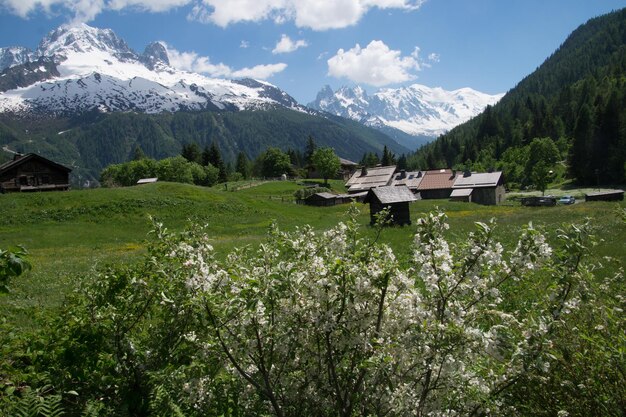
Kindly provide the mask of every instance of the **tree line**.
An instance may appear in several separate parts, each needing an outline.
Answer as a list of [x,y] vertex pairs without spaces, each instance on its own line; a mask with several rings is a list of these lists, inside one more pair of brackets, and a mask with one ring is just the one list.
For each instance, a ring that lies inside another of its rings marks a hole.
[[533,73],[524,79],[497,104],[486,108],[484,112],[470,121],[456,128],[409,156],[409,166],[425,168],[456,167],[461,169],[467,167],[479,170],[492,168],[504,170],[508,181],[516,185],[537,185],[527,167],[533,159],[531,146],[538,139],[551,148],[550,154],[542,162],[540,168],[587,185],[624,183],[626,177],[626,8],[592,20],[574,31],[558,50]]
[[306,177],[309,169],[313,169],[326,180],[336,177],[340,169],[340,161],[333,149],[329,147],[318,147],[310,135],[304,152],[290,148],[286,152],[274,147],[268,147],[253,161],[242,151],[238,152],[234,165],[225,162],[218,145],[215,141],[203,149],[195,142],[184,144],[178,156],[158,160],[147,158],[141,147],[137,145],[133,153],[133,160],[125,163],[108,165],[101,173],[100,180],[103,186],[128,186],[136,184],[139,179],[156,177],[163,181],[169,181],[209,186],[230,181],[238,181],[253,178],[275,178],[284,175],[291,177]]

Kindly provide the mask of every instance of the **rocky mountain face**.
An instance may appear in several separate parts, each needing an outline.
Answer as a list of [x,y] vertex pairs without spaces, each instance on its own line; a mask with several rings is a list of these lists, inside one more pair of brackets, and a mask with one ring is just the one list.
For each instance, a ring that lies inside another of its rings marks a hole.
[[434,138],[477,115],[487,106],[496,103],[503,95],[490,95],[468,88],[451,91],[447,91],[440,88],[430,88],[417,84],[395,89],[381,89],[370,95],[361,87],[343,87],[335,91],[326,85],[318,94],[316,100],[307,106],[358,121],[368,126],[383,130],[391,128],[399,130],[409,135]]
[[23,47],[0,48],[0,113],[43,114],[50,116],[62,116],[85,112],[96,109],[102,112],[135,111],[150,113],[173,112],[184,110],[245,110],[271,107],[276,105],[302,111],[307,110],[286,93],[269,83],[253,80],[231,80],[211,78],[198,74],[179,70],[171,66],[165,45],[158,42],[148,45],[141,56],[135,52],[110,29],[101,29],[82,24],[75,26],[62,26],[49,33],[40,43],[34,53]]

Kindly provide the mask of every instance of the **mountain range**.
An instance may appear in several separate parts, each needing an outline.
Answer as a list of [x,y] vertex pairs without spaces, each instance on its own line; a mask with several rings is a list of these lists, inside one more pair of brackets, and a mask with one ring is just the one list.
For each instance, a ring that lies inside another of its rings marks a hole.
[[389,88],[381,89],[370,95],[361,86],[351,87],[342,87],[334,91],[327,85],[317,94],[316,100],[308,104],[309,107],[358,121],[368,126],[384,131],[394,137],[392,130],[396,129],[414,138],[414,144],[418,145],[431,140],[480,113],[486,106],[495,104],[504,94],[490,95],[468,88],[449,91],[439,88],[431,88],[417,83],[409,86],[395,89]]
[[137,54],[111,30],[94,28],[84,24],[73,26],[61,26],[43,39],[35,52],[20,47],[2,48],[0,52],[0,70],[10,69],[0,77],[0,113],[43,114],[59,116],[87,111],[96,108],[103,112],[126,111],[136,111],[150,113],[172,112],[186,110],[250,110],[276,104],[301,111],[307,110],[287,94],[271,84],[254,80],[231,80],[212,78],[176,69],[170,65],[166,47],[163,43],[157,42],[149,44],[142,54]]
[[196,141],[201,147],[217,141],[227,160],[233,161],[239,150],[254,158],[269,146],[303,150],[308,136],[313,136],[319,146],[331,146],[344,158],[358,160],[367,152],[381,153],[384,145],[397,154],[407,153],[477,113],[486,105],[497,100],[500,96],[489,96],[467,88],[452,92],[415,85],[400,89],[386,89],[369,96],[359,87],[341,89],[333,92],[327,86],[308,107],[300,104],[286,92],[268,82],[251,79],[236,80],[213,78],[175,68],[170,62],[167,44],[155,41],[138,54],[111,30],[79,24],[61,26],[44,37],[35,50],[17,46],[0,48],[0,150],[0,159],[7,159],[6,151],[38,152],[72,166],[79,177],[94,181],[104,166],[128,160],[138,145],[150,157],[164,157],[177,154],[183,144]]

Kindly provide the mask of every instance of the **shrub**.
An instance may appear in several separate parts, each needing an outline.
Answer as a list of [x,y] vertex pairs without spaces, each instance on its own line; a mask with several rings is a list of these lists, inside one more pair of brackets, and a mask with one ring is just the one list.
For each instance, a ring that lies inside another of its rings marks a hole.
[[10,280],[19,276],[25,272],[31,269],[31,265],[26,258],[28,252],[22,247],[16,247],[5,250],[0,249],[0,293],[5,293],[9,291],[9,286]]

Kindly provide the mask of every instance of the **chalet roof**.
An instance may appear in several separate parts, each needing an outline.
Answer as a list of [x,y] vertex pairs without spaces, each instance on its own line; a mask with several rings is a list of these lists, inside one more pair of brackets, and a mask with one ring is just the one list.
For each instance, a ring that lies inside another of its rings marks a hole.
[[338,195],[326,192],[321,192],[313,194],[310,196],[306,198],[309,199],[314,199],[318,198],[327,199],[334,199],[338,197]]
[[438,170],[431,170],[423,172],[423,177],[417,189],[421,191],[426,190],[451,189],[453,186],[456,175],[452,170],[448,169],[442,169]]
[[453,189],[451,193],[450,198],[459,197],[468,197],[472,194],[473,190],[473,188],[460,188],[458,189]]
[[391,185],[397,186],[404,185],[412,189],[417,189],[422,180],[423,175],[420,171],[410,172],[405,172],[401,171],[393,174]]
[[364,202],[370,202],[374,197],[382,204],[388,204],[408,202],[416,201],[417,199],[408,187],[402,185],[400,186],[387,186],[372,188],[367,195]]
[[396,169],[396,166],[387,166],[383,167],[367,168],[365,175],[363,170],[355,172],[346,184],[350,192],[361,191],[365,191],[369,189],[388,185],[391,180]]
[[624,194],[624,190],[618,189],[614,189],[612,190],[608,190],[593,192],[585,193],[585,196],[595,197],[598,196],[602,196],[615,195]]
[[496,172],[488,173],[472,173],[468,176],[462,175],[458,175],[454,183],[453,188],[472,188],[495,187],[501,182],[502,176],[501,170]]
[[341,167],[342,166],[354,166],[354,167],[358,166],[358,163],[352,161],[339,157]]
[[30,153],[23,156],[18,157],[18,154],[13,160],[0,165],[0,174],[1,174],[15,167],[34,159],[40,160],[40,161],[64,171],[69,172],[73,170],[62,165],[41,156],[33,153]]

